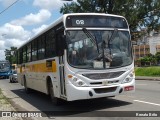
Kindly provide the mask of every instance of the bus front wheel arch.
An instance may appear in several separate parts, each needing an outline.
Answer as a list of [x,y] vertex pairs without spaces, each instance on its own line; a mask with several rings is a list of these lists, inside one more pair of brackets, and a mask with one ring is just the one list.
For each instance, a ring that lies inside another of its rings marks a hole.
[[49,95],[51,100],[54,105],[60,105],[61,103],[61,99],[60,99],[56,97],[55,98],[54,91],[54,90],[52,82],[50,76],[47,80],[48,92]]

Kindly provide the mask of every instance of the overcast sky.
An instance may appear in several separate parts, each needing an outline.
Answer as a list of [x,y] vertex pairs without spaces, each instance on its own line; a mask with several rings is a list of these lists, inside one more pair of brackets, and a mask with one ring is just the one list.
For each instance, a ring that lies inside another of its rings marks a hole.
[[[19,47],[21,45],[32,37],[39,32],[45,28],[50,24],[60,17],[62,14],[59,13],[60,9],[60,8],[65,2],[60,1],[62,0],[19,0],[19,1],[7,10],[1,14],[0,15],[0,60],[4,60],[5,58],[4,50],[6,49],[10,49],[11,46]],[[16,1],[17,0],[0,0],[0,12],[2,11]]]

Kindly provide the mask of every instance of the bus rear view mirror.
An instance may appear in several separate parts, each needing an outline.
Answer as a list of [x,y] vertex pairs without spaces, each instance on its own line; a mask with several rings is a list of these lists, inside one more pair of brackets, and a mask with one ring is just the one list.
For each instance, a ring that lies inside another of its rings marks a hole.
[[64,49],[68,48],[67,47],[66,40],[66,36],[65,35],[61,35],[57,42],[58,44],[57,45],[58,49],[57,54],[58,52],[58,56],[62,56],[64,53]]

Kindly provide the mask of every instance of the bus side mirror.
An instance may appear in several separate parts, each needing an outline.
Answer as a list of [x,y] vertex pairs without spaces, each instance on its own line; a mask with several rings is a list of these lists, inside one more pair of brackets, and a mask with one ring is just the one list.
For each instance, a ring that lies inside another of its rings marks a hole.
[[62,38],[63,45],[63,49],[67,49],[67,44],[66,39],[66,35],[63,35]]
[[57,45],[58,49],[58,52],[57,50],[58,56],[62,56],[64,53],[64,49],[67,49],[66,36],[64,35],[62,35],[60,40],[58,42],[58,47]]

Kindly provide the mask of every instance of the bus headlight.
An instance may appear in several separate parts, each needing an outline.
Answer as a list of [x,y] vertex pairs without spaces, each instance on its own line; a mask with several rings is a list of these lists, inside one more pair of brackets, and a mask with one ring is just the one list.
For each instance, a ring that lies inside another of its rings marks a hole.
[[78,80],[77,82],[77,86],[80,86],[78,87],[82,86],[86,86],[85,82],[81,80]]
[[71,81],[72,83],[73,84],[78,87],[83,87],[88,85],[83,81],[77,78],[78,77],[73,77]]
[[131,82],[135,77],[134,69],[132,72],[128,74],[126,78],[122,81],[122,84]]
[[128,77],[124,79],[122,83],[127,83],[131,82],[133,78]]

